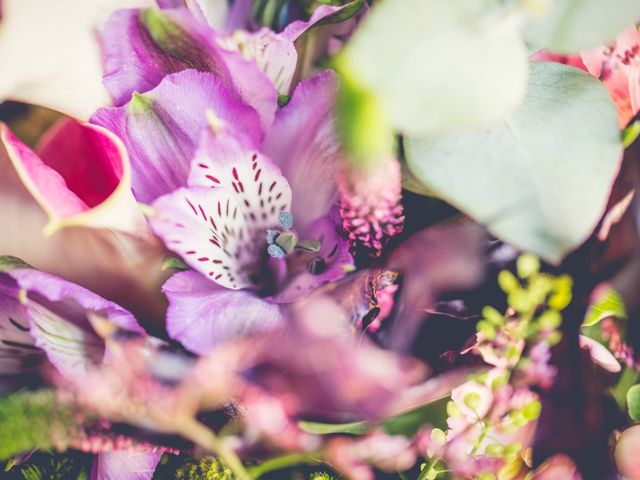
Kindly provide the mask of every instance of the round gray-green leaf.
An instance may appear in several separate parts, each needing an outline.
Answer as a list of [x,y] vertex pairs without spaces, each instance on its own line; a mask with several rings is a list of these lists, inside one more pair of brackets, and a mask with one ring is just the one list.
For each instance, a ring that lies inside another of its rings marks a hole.
[[635,421],[640,421],[640,385],[633,385],[627,392],[626,396],[628,412],[630,417]]
[[557,263],[570,251],[582,243],[593,230],[604,210],[622,155],[622,149],[616,111],[607,91],[598,80],[578,69],[557,63],[533,62],[530,66],[530,84],[528,94],[521,108],[497,126],[486,129],[442,136],[430,139],[404,139],[408,168],[428,189],[485,225],[496,236],[524,250],[532,252],[550,262]]
[[554,0],[548,3],[550,11],[548,15],[531,22],[527,29],[526,35],[529,42],[536,47],[543,48],[559,53],[575,53],[611,42],[622,31],[640,18],[640,1],[636,0]]
[[383,0],[377,2],[343,52],[341,64],[370,91],[374,93],[382,105],[393,127],[403,132],[418,135],[446,132],[461,128],[486,126],[495,123],[517,108],[525,95],[527,75],[527,55],[521,35],[518,21],[505,9],[501,0]]

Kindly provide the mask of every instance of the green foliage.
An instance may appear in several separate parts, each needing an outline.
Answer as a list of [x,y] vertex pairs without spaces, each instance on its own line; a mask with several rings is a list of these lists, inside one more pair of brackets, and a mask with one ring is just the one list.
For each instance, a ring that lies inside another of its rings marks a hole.
[[88,475],[87,470],[84,465],[80,464],[70,457],[66,456],[52,456],[47,462],[41,461],[29,464],[20,470],[24,480],[88,480]]
[[310,480],[337,480],[336,478],[325,472],[315,472],[317,473],[313,473],[310,477]]
[[362,435],[368,432],[371,426],[364,422],[357,422],[341,424],[331,424],[307,421],[301,421],[297,424],[303,431],[318,435],[339,434],[337,433],[357,435]]
[[[30,455],[24,462],[18,465],[11,461],[4,465],[4,471],[0,476],[3,480],[87,480],[94,459],[94,455],[72,450],[61,453],[57,453],[41,451],[37,451]],[[0,472],[3,469],[3,465],[0,464]]]
[[48,390],[35,391],[37,392],[26,391],[14,393],[0,398],[0,459],[5,460],[21,453],[37,449],[63,448],[68,440],[76,431],[73,411],[67,406],[57,401],[55,392]]
[[633,386],[628,390],[626,395],[628,412],[629,416],[636,422],[640,422],[640,384],[638,384]]
[[385,432],[391,435],[403,435],[409,437],[415,435],[420,428],[426,423],[430,424],[437,427],[446,428],[446,422],[445,407],[449,397],[435,399],[431,402],[393,417],[386,419],[377,425],[372,423],[364,422],[358,422],[339,424],[332,424],[304,421],[299,422],[298,425],[303,431],[319,435],[343,434],[358,435],[364,435],[377,427],[381,427]]
[[557,63],[532,62],[530,66],[530,82],[528,94],[520,109],[495,127],[423,139],[405,138],[405,150],[408,169],[433,193],[481,222],[496,236],[524,250],[530,251],[550,262],[557,263],[590,235],[601,216],[609,196],[611,184],[618,172],[622,148],[616,109],[602,82],[581,70]]
[[173,255],[168,255],[163,261],[161,266],[161,270],[173,269],[181,271],[188,270],[191,268],[181,259]]
[[203,457],[181,465],[176,472],[176,480],[233,480],[232,472],[217,459],[208,457]]
[[613,1],[593,0],[553,0],[548,3],[549,11],[547,15],[542,15],[532,21],[527,30],[527,39],[535,49],[544,48],[559,53],[575,53],[612,42],[617,34],[640,17],[640,3],[636,0],[617,0]]
[[360,81],[353,75],[348,64],[338,61],[335,66],[342,74],[338,102],[338,117],[339,131],[342,143],[348,155],[348,159],[358,167],[366,166],[369,161],[387,160],[393,149],[393,133],[382,108],[378,100],[374,94],[362,85]]
[[620,319],[626,319],[627,317],[625,306],[623,301],[619,294],[614,289],[609,289],[598,301],[590,306],[585,319],[583,323],[583,327],[590,327],[595,325],[605,318],[612,317]]
[[416,135],[438,134],[454,129],[484,126],[496,123],[516,108],[525,95],[527,74],[527,55],[518,25],[508,13],[500,0],[384,0],[376,3],[341,55],[341,65],[347,65],[352,76],[377,98],[393,127],[405,133]]
[[10,256],[0,256],[0,272],[9,271],[13,269],[26,268],[32,268],[27,263],[20,259],[16,257]]

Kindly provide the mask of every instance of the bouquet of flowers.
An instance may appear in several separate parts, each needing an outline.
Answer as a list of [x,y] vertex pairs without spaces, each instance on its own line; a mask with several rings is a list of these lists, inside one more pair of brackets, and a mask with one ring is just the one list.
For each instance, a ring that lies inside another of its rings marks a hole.
[[640,29],[639,0],[0,0],[0,457],[1,479],[194,480],[436,480],[591,479],[640,478],[640,319]]

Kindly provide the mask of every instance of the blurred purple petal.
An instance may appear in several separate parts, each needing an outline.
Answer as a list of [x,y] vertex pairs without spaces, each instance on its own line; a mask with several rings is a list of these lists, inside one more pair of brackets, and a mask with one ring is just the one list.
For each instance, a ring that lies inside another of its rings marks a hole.
[[290,102],[278,111],[273,126],[268,132],[263,145],[263,151],[280,166],[293,191],[293,199],[292,206],[297,228],[302,229],[311,222],[328,214],[331,207],[338,199],[337,174],[341,159],[340,148],[335,129],[334,108],[337,89],[336,75],[330,71],[326,71],[299,84],[294,93]]
[[103,316],[111,323],[126,330],[144,333],[132,315],[122,308],[81,287],[49,274],[30,269],[16,269],[8,271],[7,275],[14,279],[20,289],[26,291],[24,303],[29,319],[28,327],[36,346],[43,350],[52,364],[58,369],[63,376],[68,377],[85,373],[88,364],[97,364],[101,362],[104,354],[104,342],[93,330],[86,316],[91,313]]
[[93,312],[106,318],[115,325],[127,330],[143,333],[144,331],[138,324],[133,315],[118,305],[102,298],[89,290],[50,274],[31,269],[18,269],[7,272],[18,284],[23,289],[27,291],[27,297],[44,305],[49,305],[64,312],[67,320],[80,323],[85,321],[87,311]]
[[295,320],[285,330],[263,338],[259,357],[254,366],[247,374],[250,379],[276,397],[285,398],[292,409],[291,414],[301,418],[343,422],[377,418],[391,406],[399,393],[423,377],[424,371],[420,364],[368,343],[366,338],[360,339],[353,336],[347,313],[329,298],[316,296],[295,308]]
[[484,277],[485,230],[478,225],[467,221],[462,221],[434,225],[411,236],[396,248],[391,254],[387,265],[388,269],[398,272],[404,277],[395,308],[394,319],[388,341],[391,348],[405,351],[409,349],[421,324],[427,316],[425,312],[439,296],[447,292],[470,289],[478,285]]
[[211,74],[188,70],[165,77],[158,87],[143,95],[135,95],[132,101],[125,106],[101,109],[92,117],[92,122],[106,127],[121,138],[130,154],[133,174],[132,183],[134,193],[139,201],[150,202],[159,196],[186,185],[190,164],[203,131],[208,124],[206,112],[210,111],[223,121],[235,126],[253,142],[258,142],[261,137],[259,120],[254,110],[238,102],[232,93],[225,88],[217,77]]
[[205,354],[214,346],[223,342],[284,325],[284,318],[278,306],[264,301],[247,291],[233,291],[218,287],[195,271],[177,273],[165,283],[163,290],[170,302],[167,314],[167,329],[170,337],[182,343],[186,348],[195,353]]
[[99,454],[96,458],[93,465],[90,478],[92,480],[151,480],[162,455],[162,451],[149,452],[123,451],[114,451]]
[[27,308],[18,300],[19,292],[18,286],[5,275],[0,274],[0,377],[18,375],[34,371],[40,367],[45,358],[43,353],[35,347],[34,341],[29,332],[30,326],[30,320]]

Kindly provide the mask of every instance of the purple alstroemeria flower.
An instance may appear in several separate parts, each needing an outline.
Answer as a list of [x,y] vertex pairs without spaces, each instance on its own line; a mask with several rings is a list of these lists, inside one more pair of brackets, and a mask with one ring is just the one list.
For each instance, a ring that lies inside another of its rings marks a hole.
[[303,73],[298,70],[298,53],[295,42],[311,28],[340,15],[347,7],[322,6],[316,9],[309,21],[295,21],[279,34],[265,27],[256,32],[251,32],[238,27],[220,30],[222,21],[211,18],[216,9],[206,2],[189,1],[181,8],[175,8],[185,1],[159,2],[164,10],[154,8],[122,10],[116,11],[106,24],[102,36],[104,55],[105,85],[118,106],[128,102],[134,92],[143,93],[155,88],[166,75],[189,69],[215,74],[226,88],[234,92],[238,98],[258,111],[262,127],[266,129],[273,119],[278,94],[287,95],[292,91],[294,75]]
[[[22,377],[26,374],[40,372],[47,365],[52,366],[57,374],[68,381],[81,382],[88,372],[101,366],[110,357],[109,346],[94,328],[90,318],[95,314],[115,328],[137,335],[145,335],[132,314],[116,304],[108,301],[84,288],[47,273],[32,269],[11,257],[0,257],[0,380]],[[150,451],[101,453],[96,457],[93,478],[100,479],[116,478],[106,474],[110,471],[118,471],[126,463],[129,473],[135,465],[147,464],[148,475],[136,478],[150,479],[163,450]]]
[[[177,274],[165,284],[164,291],[170,302],[167,320],[168,333],[194,352],[202,353],[229,334],[282,322],[281,309],[275,304],[296,300],[319,285],[345,275],[344,266],[352,263],[347,244],[338,235],[329,214],[338,197],[336,173],[341,157],[334,127],[333,109],[336,90],[336,78],[332,72],[325,72],[300,84],[288,105],[278,110],[274,122],[263,135],[255,111],[237,100],[214,75],[187,70],[164,78],[159,86],[122,107],[98,110],[93,120],[115,132],[123,141],[131,155],[133,191],[139,200],[153,203],[158,214],[150,218],[152,226],[169,248],[179,254],[196,271]],[[268,230],[276,231],[281,244],[288,238],[287,259],[279,260],[269,256]],[[292,230],[279,223],[282,212],[293,214]],[[294,246],[310,246],[313,252],[299,252]]]
[[178,273],[166,283],[163,289],[170,301],[167,322],[169,334],[197,353],[204,353],[216,342],[249,330],[269,328],[283,321],[282,311],[278,304],[291,302],[308,294],[319,285],[341,278],[352,263],[347,242],[340,237],[330,214],[337,199],[335,176],[339,155],[337,144],[332,136],[332,100],[335,89],[335,76],[326,72],[301,84],[294,94],[291,103],[280,111],[262,146],[258,148],[228,125],[215,122],[204,134],[191,165],[187,186],[159,198],[152,204],[158,213],[150,219],[152,227],[170,249],[179,254],[194,271]]
[[[115,303],[106,300],[86,289],[55,276],[13,262],[9,267],[0,272],[0,303],[2,307],[0,315],[0,332],[1,372],[9,374],[11,365],[32,367],[31,360],[46,359],[64,377],[80,377],[92,366],[101,364],[107,352],[103,338],[95,332],[90,319],[91,315],[98,315],[117,328],[144,335],[144,331],[138,324],[133,315]],[[23,358],[32,359],[27,362],[15,362]],[[8,257],[0,257],[4,262]]]

